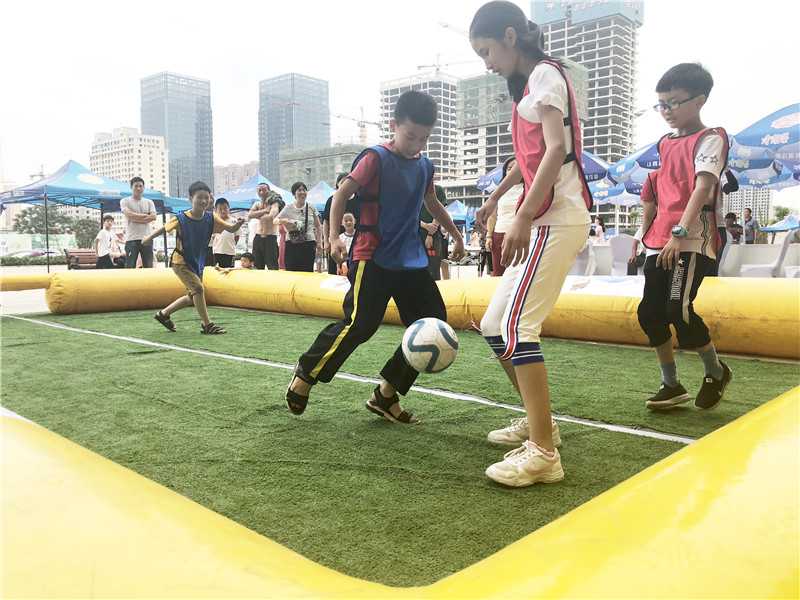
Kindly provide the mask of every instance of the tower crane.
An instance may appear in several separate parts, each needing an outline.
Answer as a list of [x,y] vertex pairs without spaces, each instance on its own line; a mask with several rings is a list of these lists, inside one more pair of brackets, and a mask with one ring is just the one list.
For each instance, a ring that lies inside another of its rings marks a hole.
[[277,100],[271,100],[271,104],[277,104],[289,106],[317,114],[325,115],[331,117],[349,120],[356,122],[359,128],[359,140],[360,144],[366,146],[367,142],[366,125],[372,125],[381,127],[380,123],[367,120],[364,117],[364,109],[360,106],[361,118],[329,111],[321,110],[303,105],[297,101],[288,102],[284,102]]

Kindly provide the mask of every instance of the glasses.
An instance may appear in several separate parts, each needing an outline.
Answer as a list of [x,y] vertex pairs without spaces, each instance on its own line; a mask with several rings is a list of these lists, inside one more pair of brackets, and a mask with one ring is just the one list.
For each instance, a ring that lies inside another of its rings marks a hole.
[[653,108],[656,112],[663,113],[668,110],[673,111],[677,110],[681,105],[685,103],[698,97],[699,94],[680,101],[672,101],[668,103],[663,104],[659,103],[653,106]]

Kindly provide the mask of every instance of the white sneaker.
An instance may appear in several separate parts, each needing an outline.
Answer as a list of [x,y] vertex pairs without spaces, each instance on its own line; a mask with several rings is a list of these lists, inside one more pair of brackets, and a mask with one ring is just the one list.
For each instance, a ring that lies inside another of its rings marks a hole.
[[493,480],[505,485],[515,487],[525,487],[537,482],[550,483],[558,482],[564,480],[564,475],[558,450],[555,450],[553,457],[547,457],[536,444],[526,440],[520,447],[505,454],[503,461],[491,465],[486,471],[486,475]]
[[[506,445],[517,446],[529,439],[529,428],[527,418],[523,418],[511,419],[511,425],[503,429],[493,431],[488,434],[487,439],[491,442]],[[561,446],[562,442],[557,423],[552,420],[552,440],[555,447],[557,448]]]

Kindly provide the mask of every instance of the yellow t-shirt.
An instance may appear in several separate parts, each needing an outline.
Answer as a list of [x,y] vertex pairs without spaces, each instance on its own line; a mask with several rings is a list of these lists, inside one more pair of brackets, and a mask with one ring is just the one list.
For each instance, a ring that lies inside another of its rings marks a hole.
[[[213,234],[217,234],[223,232],[229,225],[215,213],[213,215],[214,219]],[[178,228],[178,233],[180,234],[180,225],[177,217],[173,217],[170,221],[166,223],[165,228],[166,232],[170,232]],[[186,264],[186,261],[180,252],[174,252],[172,258],[172,264]],[[183,250],[180,235],[176,240],[176,250],[181,251]],[[187,217],[193,220],[200,220],[198,219],[193,219],[190,213],[191,209],[183,212]]]

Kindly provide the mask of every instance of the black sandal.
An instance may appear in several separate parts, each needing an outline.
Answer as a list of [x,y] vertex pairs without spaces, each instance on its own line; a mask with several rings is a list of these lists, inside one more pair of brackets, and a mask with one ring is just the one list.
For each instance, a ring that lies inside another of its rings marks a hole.
[[403,410],[398,416],[394,416],[391,412],[390,407],[399,403],[399,398],[396,393],[388,398],[384,397],[380,392],[380,386],[376,386],[371,399],[366,402],[365,407],[370,411],[394,423],[415,425],[420,423],[420,420],[414,417],[412,413],[407,410]]
[[169,317],[164,315],[160,310],[159,312],[155,314],[154,318],[166,328],[173,332],[177,331],[176,327]]
[[226,334],[227,330],[218,326],[212,322],[207,325],[203,325],[201,331],[202,334]]
[[303,375],[298,362],[295,367],[292,378],[286,391],[285,398],[287,408],[295,415],[302,415],[307,406],[309,398],[291,390],[291,387],[294,382],[298,378],[312,386],[315,382],[310,381]]

